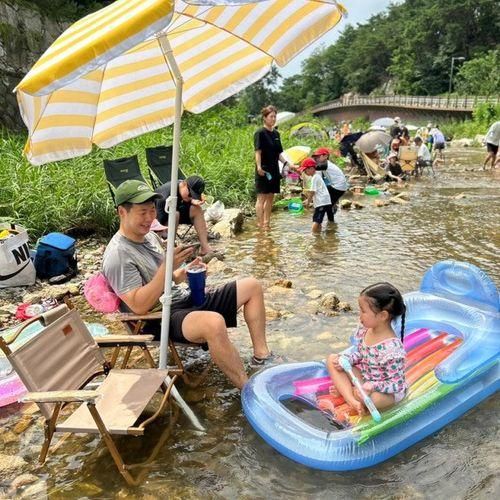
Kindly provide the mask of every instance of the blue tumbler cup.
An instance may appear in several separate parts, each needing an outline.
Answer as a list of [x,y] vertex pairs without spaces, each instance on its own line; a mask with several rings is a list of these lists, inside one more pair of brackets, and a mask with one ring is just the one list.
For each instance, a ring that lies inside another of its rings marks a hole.
[[191,268],[187,269],[187,273],[189,286],[191,291],[191,295],[192,301],[194,306],[199,306],[203,304],[205,300],[205,291],[206,275],[205,268],[201,266]]

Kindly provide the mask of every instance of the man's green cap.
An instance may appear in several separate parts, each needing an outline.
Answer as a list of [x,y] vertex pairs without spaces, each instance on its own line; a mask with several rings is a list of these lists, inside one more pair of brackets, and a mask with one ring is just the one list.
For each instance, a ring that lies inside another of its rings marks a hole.
[[118,186],[115,192],[115,197],[116,207],[126,202],[135,204],[139,204],[151,200],[161,198],[161,195],[155,192],[144,182],[137,180],[126,180]]

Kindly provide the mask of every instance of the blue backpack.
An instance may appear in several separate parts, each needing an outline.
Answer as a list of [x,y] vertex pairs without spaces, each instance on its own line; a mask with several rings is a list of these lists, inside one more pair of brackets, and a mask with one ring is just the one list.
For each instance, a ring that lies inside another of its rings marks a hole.
[[77,272],[77,261],[75,251],[75,239],[61,233],[49,233],[38,241],[34,263],[37,275],[40,279],[48,279],[57,276],[70,274],[75,275]]

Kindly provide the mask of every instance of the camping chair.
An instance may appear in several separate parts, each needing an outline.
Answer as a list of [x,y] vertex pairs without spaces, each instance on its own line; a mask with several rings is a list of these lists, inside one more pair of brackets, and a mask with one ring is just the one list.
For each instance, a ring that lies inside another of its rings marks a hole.
[[[45,462],[52,438],[56,432],[101,434],[119,471],[130,486],[138,483],[129,471],[134,465],[125,464],[112,438],[113,434],[139,436],[144,435],[145,427],[158,417],[166,407],[177,375],[170,370],[146,369],[111,369],[96,342],[92,337],[76,309],[68,310],[67,306],[63,305],[35,318],[42,321],[45,327],[39,334],[12,352],[4,340],[0,338],[0,347],[26,387],[30,392],[20,401],[37,403],[45,419],[45,439],[40,455],[40,463]],[[140,418],[158,389],[164,393],[157,409],[151,416]],[[82,403],[64,422],[57,422],[62,406],[71,403]],[[95,390],[85,390],[91,380],[105,374],[104,382]]]
[[[149,169],[149,173],[152,185],[156,188],[163,184],[171,180],[172,164],[172,154],[173,146],[158,146],[156,147],[152,147],[146,148],[146,158]],[[186,177],[179,167],[178,172],[178,179],[183,181]]]
[[103,160],[104,166],[105,174],[110,192],[114,202],[115,202],[115,198],[114,191],[121,183],[127,180],[138,180],[142,182],[146,182],[141,172],[138,160],[137,155],[111,160]]
[[368,176],[374,180],[378,181],[384,178],[386,174],[385,170],[381,167],[372,159],[368,157],[365,153],[361,152],[360,155]]
[[400,146],[398,156],[399,161],[403,172],[410,174],[415,171],[416,167],[417,159],[417,148],[410,146]]
[[[159,146],[146,148],[146,157],[149,170],[149,174],[151,182],[155,189],[171,180],[172,166],[172,157],[173,147],[171,146]],[[194,225],[189,224],[187,229],[182,236],[177,231],[177,237],[182,241]],[[184,180],[187,178],[179,167],[178,172],[178,180]]]
[[[205,378],[212,365],[212,359],[198,376],[191,373],[186,369],[177,349],[177,347],[188,348],[194,348],[208,350],[208,344],[184,343],[175,342],[169,337],[169,349],[178,372],[184,383],[190,387],[197,387]],[[127,331],[130,332],[131,336],[150,337],[141,333],[146,325],[148,321],[161,321],[162,315],[162,311],[142,315],[138,315],[131,313],[121,313],[115,314],[116,319],[122,322]]]

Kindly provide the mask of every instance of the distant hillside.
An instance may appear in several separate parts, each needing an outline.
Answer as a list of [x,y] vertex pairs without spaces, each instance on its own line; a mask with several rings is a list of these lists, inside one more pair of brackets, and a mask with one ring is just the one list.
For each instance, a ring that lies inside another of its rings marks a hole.
[[407,0],[402,3],[390,6],[385,12],[371,17],[367,23],[345,29],[336,43],[316,52],[304,62],[301,74],[284,79],[278,92],[272,92],[272,100],[282,109],[298,111],[315,104],[335,99],[348,92],[369,94],[375,91],[387,93],[387,82],[395,93],[414,95],[438,95],[448,91],[451,57],[465,57],[455,62],[455,88],[463,93],[488,95],[500,94],[500,51],[500,10],[496,0]]

